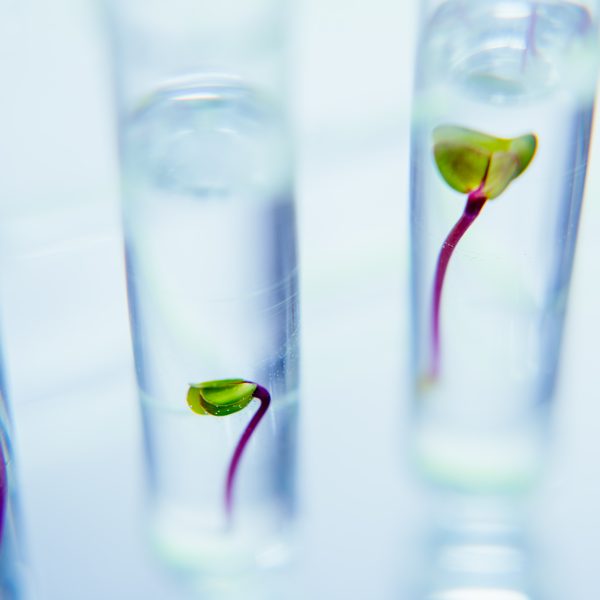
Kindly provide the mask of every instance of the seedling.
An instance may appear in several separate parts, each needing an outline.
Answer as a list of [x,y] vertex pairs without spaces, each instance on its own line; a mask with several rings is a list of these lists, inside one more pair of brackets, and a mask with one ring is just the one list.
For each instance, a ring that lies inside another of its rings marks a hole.
[[438,126],[433,133],[433,153],[438,170],[447,184],[455,190],[467,195],[467,201],[463,213],[446,238],[440,251],[434,278],[432,307],[431,352],[429,379],[433,381],[437,380],[440,370],[440,314],[441,300],[445,276],[449,261],[459,241],[475,220],[488,200],[496,199],[529,165],[536,151],[537,139],[535,135],[529,134],[510,139],[498,138],[472,130],[456,126]]
[[198,415],[222,417],[238,412],[246,408],[254,398],[260,401],[260,406],[247,425],[238,442],[228,467],[225,485],[224,502],[225,512],[229,520],[231,519],[233,504],[233,494],[236,475],[242,455],[252,435],[269,408],[271,399],[268,390],[260,385],[243,379],[225,379],[190,385],[187,396],[187,402],[191,410]]

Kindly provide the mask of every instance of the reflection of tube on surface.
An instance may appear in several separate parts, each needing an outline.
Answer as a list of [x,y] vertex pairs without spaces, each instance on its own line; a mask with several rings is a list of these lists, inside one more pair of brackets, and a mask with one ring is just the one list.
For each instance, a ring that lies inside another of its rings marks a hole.
[[532,600],[539,597],[539,590],[547,583],[539,578],[543,571],[538,564],[541,559],[533,552],[534,544],[526,524],[526,511],[523,506],[506,497],[475,497],[446,495],[441,493],[435,496],[428,520],[430,526],[424,531],[422,565],[418,579],[416,597],[423,600]]

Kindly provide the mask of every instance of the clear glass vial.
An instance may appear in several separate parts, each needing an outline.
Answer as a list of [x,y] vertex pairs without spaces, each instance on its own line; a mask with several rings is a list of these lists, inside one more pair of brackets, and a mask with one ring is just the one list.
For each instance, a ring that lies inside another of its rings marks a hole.
[[[414,453],[421,472],[437,484],[468,491],[513,491],[526,489],[535,481],[544,460],[548,408],[552,401],[586,170],[594,100],[597,26],[594,7],[567,1],[483,0],[445,0],[425,10],[419,51],[414,103],[411,203],[413,363],[415,408]],[[485,162],[488,150],[471,146],[474,133],[505,141],[520,138],[531,145],[527,163],[506,178],[510,183],[496,196],[485,189],[504,167],[522,159],[522,153],[508,151]],[[470,186],[456,180],[449,185],[450,169],[460,180],[480,158],[488,167],[481,181]],[[486,196],[474,215],[476,195]]]
[[[211,2],[109,2],[116,70],[123,208],[130,312],[138,385],[144,426],[153,540],[161,556],[178,568],[210,573],[227,573],[277,565],[288,557],[295,499],[294,484],[298,391],[298,308],[293,176],[284,87],[284,3],[268,0]],[[223,497],[232,457],[251,421],[261,409],[258,396],[241,410],[230,414],[194,413],[187,404],[190,385],[240,378],[268,389],[271,403],[242,450],[229,510]]]

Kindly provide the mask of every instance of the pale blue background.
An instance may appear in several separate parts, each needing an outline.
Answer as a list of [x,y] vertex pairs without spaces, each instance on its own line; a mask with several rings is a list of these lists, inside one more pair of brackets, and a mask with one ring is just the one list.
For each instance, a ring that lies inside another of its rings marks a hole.
[[[0,182],[3,326],[28,555],[27,577],[34,597],[42,600],[167,599],[182,597],[148,554],[142,538],[141,442],[132,374],[116,190],[116,163],[108,72],[93,4],[82,0],[11,0],[0,3]],[[424,522],[423,499],[411,479],[403,447],[409,405],[406,396],[408,122],[416,16],[409,1],[304,0],[294,21],[297,39],[295,97],[299,119],[299,195],[303,345],[303,438],[301,482],[304,541],[295,588],[299,598],[355,600],[409,598],[419,568]],[[597,462],[600,446],[600,378],[597,341],[600,337],[600,162],[593,157],[578,249],[557,405],[555,463],[544,489],[534,501],[532,526],[547,599],[591,598],[600,587],[600,480]]]

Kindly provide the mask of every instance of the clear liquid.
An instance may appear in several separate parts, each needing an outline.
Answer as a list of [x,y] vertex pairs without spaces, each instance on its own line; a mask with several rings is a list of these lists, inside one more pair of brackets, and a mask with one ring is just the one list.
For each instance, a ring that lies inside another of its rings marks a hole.
[[[294,506],[294,462],[297,413],[297,285],[294,211],[283,130],[275,114],[248,89],[225,81],[158,92],[127,122],[123,144],[126,247],[130,309],[137,373],[146,437],[154,541],[160,553],[175,565],[196,570],[234,570],[277,562],[284,557],[284,541]],[[227,418],[193,414],[186,404],[188,384],[227,378],[243,378],[264,385],[271,393],[272,403],[244,451],[235,482],[232,521],[228,521],[224,507],[225,478],[234,448],[256,409],[257,401]]]
[[[413,150],[412,216],[414,364],[419,425],[417,439],[418,462],[436,480],[467,488],[520,488],[533,480],[539,469],[546,431],[546,408],[552,398],[587,160],[592,111],[591,90],[574,86],[580,76],[567,66],[589,21],[586,11],[568,3],[535,4],[523,2],[446,2],[429,29],[422,61],[424,73],[418,85]],[[466,197],[451,189],[440,176],[433,159],[432,130],[440,124],[458,125],[505,138],[531,133],[538,137],[538,149],[530,166],[502,195],[488,203],[455,250],[448,269],[442,297],[441,326],[441,378],[433,385],[424,385],[431,354],[431,296],[435,268],[442,243],[464,210]]]

